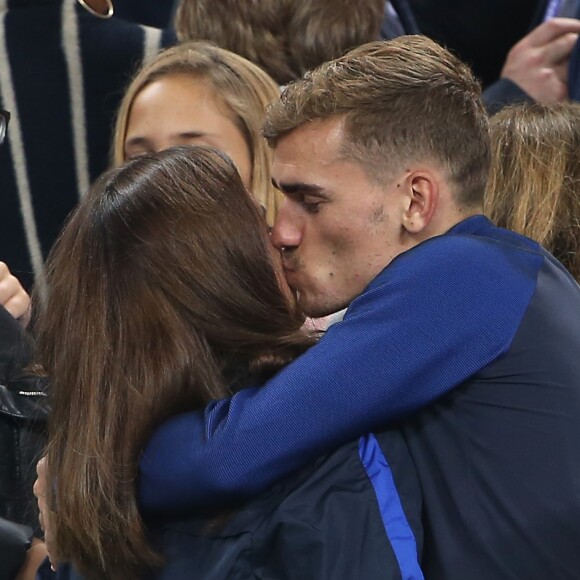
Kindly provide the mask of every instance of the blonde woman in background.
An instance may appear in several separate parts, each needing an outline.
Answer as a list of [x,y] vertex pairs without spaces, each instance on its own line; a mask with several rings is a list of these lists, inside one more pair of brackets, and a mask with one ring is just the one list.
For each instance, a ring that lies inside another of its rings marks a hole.
[[485,213],[499,226],[519,232],[537,241],[553,254],[571,273],[576,280],[580,281],[580,256],[579,252],[580,234],[580,105],[571,103],[552,105],[542,105],[534,102],[505,109],[491,119],[492,155],[492,168],[485,199]]
[[144,65],[131,82],[121,103],[116,123],[113,146],[113,163],[118,166],[130,158],[180,145],[207,145],[222,151],[234,161],[245,185],[265,211],[268,222],[272,225],[281,196],[272,185],[270,175],[271,151],[260,133],[266,106],[280,95],[278,86],[264,71],[244,58],[205,42],[190,42],[168,49]]

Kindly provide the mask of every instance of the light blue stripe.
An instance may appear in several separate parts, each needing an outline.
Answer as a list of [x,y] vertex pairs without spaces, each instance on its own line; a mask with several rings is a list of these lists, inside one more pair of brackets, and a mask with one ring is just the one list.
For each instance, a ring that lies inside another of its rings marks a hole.
[[359,443],[359,456],[374,489],[378,502],[379,509],[386,532],[398,562],[403,580],[423,580],[424,578],[418,562],[416,541],[405,514],[396,488],[391,469],[374,435],[369,434],[360,438]]
[[546,9],[544,17],[544,22],[557,16],[561,4],[561,0],[550,0]]

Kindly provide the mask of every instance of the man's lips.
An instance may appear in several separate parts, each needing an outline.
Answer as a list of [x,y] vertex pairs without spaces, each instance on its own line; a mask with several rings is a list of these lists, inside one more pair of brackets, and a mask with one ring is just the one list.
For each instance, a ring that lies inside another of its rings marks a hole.
[[283,265],[283,270],[284,276],[289,287],[295,290],[296,286],[296,271],[290,267],[284,266]]
[[287,260],[282,259],[282,267],[285,273],[291,273],[295,271],[295,269],[289,261]]
[[299,288],[300,284],[296,278],[296,270],[291,267],[287,265],[283,264],[283,271],[286,282],[291,291],[294,295],[295,298],[299,303],[300,299],[300,292]]

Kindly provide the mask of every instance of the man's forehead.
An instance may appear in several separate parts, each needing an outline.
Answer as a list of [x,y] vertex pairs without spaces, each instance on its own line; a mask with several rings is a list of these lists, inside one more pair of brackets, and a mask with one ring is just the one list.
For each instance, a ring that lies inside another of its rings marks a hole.
[[280,138],[274,150],[273,173],[291,174],[297,171],[314,170],[318,167],[322,167],[333,164],[341,159],[341,152],[344,139],[344,122],[340,117],[328,119],[311,121],[300,126]]

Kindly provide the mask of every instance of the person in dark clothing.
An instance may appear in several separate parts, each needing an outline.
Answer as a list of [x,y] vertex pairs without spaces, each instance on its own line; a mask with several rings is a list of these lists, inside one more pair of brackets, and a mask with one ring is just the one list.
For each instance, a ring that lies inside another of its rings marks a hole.
[[160,29],[170,28],[172,24],[172,19],[176,3],[171,0],[113,0],[114,10],[115,16],[121,19]]
[[38,565],[40,557],[46,554],[42,543],[38,538],[42,537],[38,521],[38,512],[31,492],[35,477],[35,466],[43,451],[46,440],[46,426],[48,410],[44,382],[23,372],[32,359],[32,346],[22,327],[8,310],[0,305],[0,563],[0,580],[14,580],[29,558],[31,566]]
[[24,374],[23,370],[32,358],[31,343],[24,333],[22,327],[5,308],[0,306],[0,580],[13,580],[24,565],[27,555],[33,559],[27,552],[34,542],[33,554],[39,549],[42,556],[42,544],[36,538],[41,537],[36,506],[31,492],[35,477],[35,466],[43,451],[46,440],[46,427],[48,409],[43,382]]
[[507,54],[513,45],[526,35],[535,25],[538,18],[538,2],[527,0],[471,0],[467,2],[460,0],[407,0],[421,33],[433,39],[455,53],[470,66],[485,88],[498,80]]
[[144,511],[184,510],[254,495],[320,453],[389,421],[402,428],[419,476],[424,500],[424,550],[421,565],[426,577],[435,580],[576,579],[580,568],[580,421],[580,324],[580,288],[566,270],[534,241],[495,226],[481,214],[490,161],[489,127],[478,84],[466,65],[425,37],[408,36],[361,47],[307,74],[303,80],[290,86],[269,109],[264,132],[274,149],[273,178],[286,197],[272,231],[272,243],[280,250],[286,278],[306,314],[317,317],[348,306],[344,320],[330,327],[319,343],[264,384],[167,421],[153,436],[140,462],[140,497]]
[[172,34],[118,19],[102,20],[91,15],[73,0],[7,0],[0,9],[0,102],[13,115],[6,145],[0,151],[0,185],[3,221],[0,230],[0,255],[28,290],[35,279],[41,283],[44,259],[69,213],[93,180],[107,167],[113,120],[125,86],[143,58],[154,55],[161,46],[174,42]]
[[[424,34],[457,51],[472,65],[484,83],[483,99],[487,109],[492,114],[509,104],[532,100],[549,103],[567,99],[580,100],[580,48],[577,42],[580,31],[580,22],[570,18],[580,18],[580,2],[542,1],[535,5],[524,2],[525,10],[514,11],[511,4],[507,9],[521,25],[529,21],[531,13],[532,30],[528,32],[528,25],[514,37],[512,32],[500,27],[511,19],[504,19],[505,2],[500,9],[486,1],[483,15],[493,26],[494,42],[489,44],[487,28],[481,26],[480,20],[482,13],[473,11],[473,4],[462,3],[450,1],[442,6],[425,0],[398,0],[385,3],[385,16],[380,37],[387,39],[406,34]],[[478,19],[476,29],[486,31],[485,39],[477,48],[477,36],[469,25],[471,18],[476,15]],[[505,34],[503,47],[496,37],[503,29]],[[485,55],[485,49],[497,51],[495,59]],[[423,15],[419,19],[413,9]],[[567,8],[558,11],[559,6]]]
[[47,269],[48,299],[35,323],[40,361],[50,377],[53,404],[47,460],[48,483],[36,484],[49,544],[59,577],[190,579],[293,578],[327,580],[421,579],[421,497],[413,464],[399,431],[370,434],[317,461],[248,505],[223,504],[217,510],[177,511],[145,523],[138,514],[135,481],[142,446],[152,429],[169,415],[202,406],[209,401],[265,380],[315,342],[301,330],[304,320],[283,280],[279,258],[271,249],[265,220],[229,158],[213,149],[181,148],[141,156],[104,175],[79,205],[52,252]]
[[578,43],[578,36],[580,32],[580,20],[565,18],[552,18],[535,28],[511,49],[507,57],[499,80],[485,91],[484,96],[488,108],[492,114],[508,104],[532,100],[546,104],[563,101],[568,99],[579,100],[580,95],[576,89],[580,70],[574,56],[574,50]]
[[[46,552],[44,545],[39,539],[38,513],[31,494],[34,477],[34,468],[44,447],[47,410],[43,381],[27,376],[23,371],[32,358],[31,343],[23,329],[29,322],[30,299],[19,282],[11,273],[5,263],[0,262],[0,563],[0,580],[14,580],[19,573],[28,575],[17,578],[29,578]],[[7,111],[0,111],[0,146],[5,139],[10,115]]]

